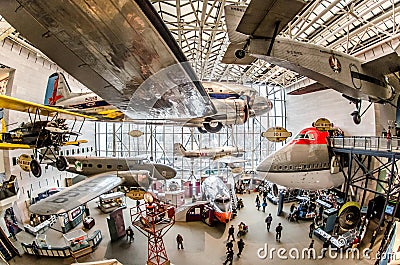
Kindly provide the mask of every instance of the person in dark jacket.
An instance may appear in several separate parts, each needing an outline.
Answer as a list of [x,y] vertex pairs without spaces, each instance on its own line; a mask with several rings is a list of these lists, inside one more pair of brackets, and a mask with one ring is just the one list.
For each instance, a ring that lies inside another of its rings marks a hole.
[[228,230],[228,240],[227,238],[228,242],[231,236],[232,236],[233,241],[235,241],[234,234],[234,227],[232,224],[231,226]]
[[239,258],[244,248],[245,244],[242,238],[237,242],[238,249],[239,251],[237,255]]
[[275,230],[276,230],[276,240],[279,241],[280,241],[281,237],[281,233],[283,229],[282,225],[280,224],[282,223],[279,223]]
[[272,222],[272,220],[273,219],[270,212],[269,215],[266,217],[265,222],[266,223],[268,232],[270,231],[270,227]]
[[177,247],[179,250],[181,246],[181,249],[184,249],[183,244],[183,239],[182,235],[178,234],[176,238],[177,243]]

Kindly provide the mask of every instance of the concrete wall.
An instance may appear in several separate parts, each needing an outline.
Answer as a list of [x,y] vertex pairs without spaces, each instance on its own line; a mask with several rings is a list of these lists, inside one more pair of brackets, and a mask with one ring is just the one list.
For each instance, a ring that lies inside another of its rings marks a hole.
[[[54,63],[39,55],[36,51],[20,45],[8,39],[4,39],[0,44],[0,63],[10,67],[9,81],[7,85],[6,94],[18,98],[42,104],[44,98],[48,76],[56,71],[63,72],[73,92],[88,91],[85,87],[66,73]],[[43,174],[39,179],[27,172],[22,171],[18,166],[13,166],[12,158],[17,157],[23,153],[32,154],[32,150],[15,150],[13,151],[4,151],[4,159],[0,163],[5,165],[6,179],[12,174],[16,175],[18,180],[18,185],[20,189],[18,196],[18,200],[26,200],[28,197],[28,191],[34,196],[52,187],[65,186],[65,177],[72,177],[64,172],[60,172],[56,169],[50,166],[46,169],[44,165],[42,165]],[[10,111],[6,111],[5,117],[6,123],[11,125],[6,129],[12,129],[17,127],[19,123],[29,121],[29,116],[25,113]],[[82,137],[90,142],[80,147],[94,147],[94,123],[87,122],[82,131],[86,133]],[[68,147],[68,149],[73,149],[77,147]],[[17,123],[14,125],[10,124]]]
[[[376,135],[376,131],[375,124],[376,120],[375,113],[375,104],[372,105],[363,116],[360,125],[354,125],[351,114],[355,109],[355,105],[350,103],[339,93],[331,89],[329,89],[308,94],[300,95],[287,95],[287,120],[288,130],[292,132],[295,136],[301,129],[312,126],[310,125],[319,118],[328,118],[335,126],[339,127],[344,131],[346,135],[351,136],[357,135],[358,136],[372,136]],[[362,110],[365,110],[368,106],[370,102],[362,102]]]

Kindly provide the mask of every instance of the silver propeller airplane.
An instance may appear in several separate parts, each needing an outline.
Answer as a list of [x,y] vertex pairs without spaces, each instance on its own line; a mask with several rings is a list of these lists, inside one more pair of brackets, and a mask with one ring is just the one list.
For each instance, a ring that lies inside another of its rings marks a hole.
[[63,213],[73,209],[83,204],[120,185],[128,187],[140,187],[147,189],[154,179],[170,179],[176,177],[176,170],[171,167],[161,164],[147,163],[141,158],[124,158],[102,157],[66,156],[69,165],[66,171],[83,175],[89,177],[82,181],[30,206],[29,209],[32,213],[43,215],[50,215]]
[[[222,86],[214,85],[209,86],[200,82],[176,41],[150,2],[146,0],[129,1],[116,5],[112,2],[104,0],[85,3],[77,0],[67,1],[33,1],[8,0],[0,2],[0,7],[3,17],[36,47],[97,95],[95,96],[85,95],[82,99],[88,101],[86,105],[94,104],[98,101],[114,106],[131,120],[141,120],[154,119],[154,123],[165,124],[161,120],[181,123],[200,128],[201,131],[218,132],[224,124],[243,124],[250,117],[268,112],[272,106],[266,98],[252,98],[230,89],[225,98],[212,97],[213,92],[218,94]],[[57,103],[61,95],[52,91],[48,97],[50,105]],[[118,118],[117,113],[104,111],[104,114]]]

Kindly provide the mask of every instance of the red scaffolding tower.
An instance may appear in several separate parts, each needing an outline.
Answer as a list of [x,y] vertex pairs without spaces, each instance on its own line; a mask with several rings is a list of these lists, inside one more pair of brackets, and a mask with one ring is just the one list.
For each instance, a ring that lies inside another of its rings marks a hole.
[[148,256],[147,265],[169,265],[170,261],[167,256],[166,249],[164,244],[163,237],[173,225],[175,222],[175,208],[172,206],[161,202],[156,199],[153,194],[153,199],[149,200],[145,203],[139,205],[130,209],[131,220],[133,225],[143,234],[148,238]]

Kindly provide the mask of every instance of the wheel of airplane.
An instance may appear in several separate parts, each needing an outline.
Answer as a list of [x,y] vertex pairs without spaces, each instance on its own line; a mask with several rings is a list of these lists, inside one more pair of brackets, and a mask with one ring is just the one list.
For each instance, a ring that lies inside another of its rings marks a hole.
[[33,175],[38,178],[41,176],[42,172],[40,164],[36,159],[33,159],[30,163],[30,169]]
[[203,134],[207,133],[209,131],[206,130],[202,127],[197,127],[198,131]]
[[358,125],[358,123],[359,125],[361,121],[361,117],[358,111],[356,110],[357,111],[353,111],[351,114],[353,118],[353,122]]
[[241,59],[243,59],[244,58],[246,54],[244,50],[240,49],[242,50],[236,50],[235,53],[236,58]]
[[63,171],[67,169],[68,163],[67,159],[63,156],[59,156],[56,160],[56,167],[59,171]]
[[358,224],[361,218],[361,214],[359,205],[355,202],[347,202],[347,203],[343,205],[339,212],[339,218],[338,216],[339,225],[341,228],[347,230],[355,228]]
[[211,122],[207,122],[203,124],[204,128],[209,132],[211,133],[215,133],[219,132],[222,128],[223,127],[222,123],[214,121],[209,121]]

